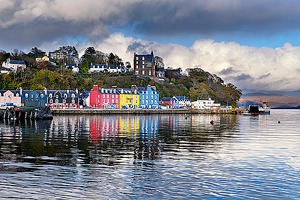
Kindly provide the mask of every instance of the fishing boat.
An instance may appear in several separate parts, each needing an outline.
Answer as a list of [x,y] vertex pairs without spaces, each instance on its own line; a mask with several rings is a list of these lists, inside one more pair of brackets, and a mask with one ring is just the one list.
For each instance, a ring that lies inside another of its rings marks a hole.
[[257,105],[253,105],[249,106],[248,112],[252,115],[266,114],[270,114],[270,109],[268,105],[268,102],[267,101],[263,101],[262,106]]

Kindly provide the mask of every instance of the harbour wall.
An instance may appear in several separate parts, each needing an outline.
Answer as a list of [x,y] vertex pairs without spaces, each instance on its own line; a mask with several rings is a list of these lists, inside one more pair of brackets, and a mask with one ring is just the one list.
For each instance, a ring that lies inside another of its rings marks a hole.
[[52,109],[51,112],[54,115],[98,115],[129,114],[143,115],[158,114],[240,114],[244,111],[240,110],[221,109],[215,110],[207,110],[185,109]]

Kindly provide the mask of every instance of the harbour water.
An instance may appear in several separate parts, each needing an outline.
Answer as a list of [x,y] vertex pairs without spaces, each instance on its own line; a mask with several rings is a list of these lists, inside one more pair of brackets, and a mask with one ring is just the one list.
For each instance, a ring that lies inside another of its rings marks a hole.
[[[16,121],[0,120],[0,198],[31,199],[147,199],[300,199],[300,131],[300,110],[272,110],[270,115],[249,116],[235,115],[101,115],[93,116],[55,116],[53,120],[27,121]],[[209,123],[213,120],[214,124]]]

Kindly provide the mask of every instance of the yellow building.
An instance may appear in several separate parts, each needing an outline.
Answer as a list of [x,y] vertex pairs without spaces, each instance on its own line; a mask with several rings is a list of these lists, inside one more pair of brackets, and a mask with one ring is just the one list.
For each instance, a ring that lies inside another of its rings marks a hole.
[[124,108],[131,109],[138,108],[140,103],[140,96],[137,90],[135,89],[124,89],[120,88],[118,90],[120,94],[120,108]]

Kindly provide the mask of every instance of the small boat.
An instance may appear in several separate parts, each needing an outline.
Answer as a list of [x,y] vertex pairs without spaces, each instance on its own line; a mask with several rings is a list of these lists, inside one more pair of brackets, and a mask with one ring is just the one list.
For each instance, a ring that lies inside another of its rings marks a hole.
[[268,103],[267,101],[263,101],[263,102],[262,106],[257,105],[253,105],[249,106],[249,110],[248,110],[251,115],[267,114],[270,114],[270,108],[268,107]]

